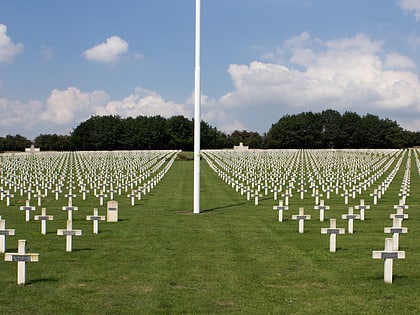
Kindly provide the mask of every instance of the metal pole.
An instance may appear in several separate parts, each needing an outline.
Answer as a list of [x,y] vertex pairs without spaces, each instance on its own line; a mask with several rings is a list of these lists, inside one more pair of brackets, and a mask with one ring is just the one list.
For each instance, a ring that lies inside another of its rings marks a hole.
[[200,214],[200,125],[201,121],[200,114],[201,92],[200,81],[200,35],[201,29],[200,31],[201,0],[196,0],[196,27],[195,50],[195,97],[194,108],[195,112],[194,117],[194,203],[193,208],[194,214]]

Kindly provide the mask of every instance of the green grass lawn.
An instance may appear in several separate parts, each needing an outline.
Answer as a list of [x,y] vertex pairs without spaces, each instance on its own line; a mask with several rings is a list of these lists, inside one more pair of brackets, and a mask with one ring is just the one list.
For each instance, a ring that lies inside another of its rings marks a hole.
[[[329,225],[328,218],[337,217],[337,226],[347,228],[347,223],[340,216],[348,211],[339,197],[326,202],[332,209],[325,212],[326,222],[319,222],[319,215],[307,201],[305,212],[312,215],[312,220],[305,222],[305,234],[299,235],[297,222],[291,220],[291,214],[297,214],[300,201],[297,193],[290,201],[290,210],[284,213],[285,222],[280,223],[271,207],[277,203],[265,196],[257,207],[226,184],[202,160],[201,169],[201,214],[193,215],[193,161],[176,161],[159,185],[133,207],[125,196],[120,199],[119,223],[99,222],[99,235],[92,234],[92,222],[84,220],[99,205],[96,198],[81,202],[76,198],[73,203],[80,210],[73,213],[73,228],[84,230],[82,237],[73,237],[73,252],[65,253],[65,237],[55,235],[58,228],[64,228],[66,213],[60,209],[67,203],[64,198],[56,202],[51,194],[44,203],[48,213],[54,215],[54,220],[47,223],[48,235],[40,235],[40,222],[25,222],[25,213],[17,210],[19,198],[15,198],[11,207],[5,207],[5,201],[0,202],[0,213],[6,220],[7,227],[16,229],[16,236],[7,237],[7,251],[17,251],[17,239],[27,239],[27,251],[40,253],[40,262],[27,264],[27,285],[21,286],[16,285],[16,263],[0,261],[0,309],[2,314],[223,314],[420,314],[420,225],[420,179],[413,159],[411,178],[411,195],[407,199],[409,220],[402,223],[410,232],[400,237],[400,249],[406,251],[406,260],[394,261],[394,284],[385,284],[383,280],[383,261],[371,259],[373,250],[383,250],[385,236],[383,228],[392,224],[389,214],[395,212],[392,206],[398,203],[398,194],[405,166],[404,161],[390,188],[374,208],[371,197],[365,196],[366,203],[373,208],[366,211],[366,221],[354,223],[355,235],[337,235],[337,253],[330,253],[328,236],[320,234],[320,229]],[[105,207],[100,207],[100,214],[105,215]]]

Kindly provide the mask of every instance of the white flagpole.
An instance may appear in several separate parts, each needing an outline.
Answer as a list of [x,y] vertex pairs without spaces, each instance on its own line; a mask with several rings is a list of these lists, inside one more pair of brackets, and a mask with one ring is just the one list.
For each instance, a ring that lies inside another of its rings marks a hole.
[[194,203],[193,207],[194,214],[200,214],[200,125],[201,121],[200,114],[201,92],[200,75],[200,31],[201,33],[200,25],[201,7],[200,0],[196,0],[196,27],[195,50],[195,97],[194,108],[195,112],[194,117]]

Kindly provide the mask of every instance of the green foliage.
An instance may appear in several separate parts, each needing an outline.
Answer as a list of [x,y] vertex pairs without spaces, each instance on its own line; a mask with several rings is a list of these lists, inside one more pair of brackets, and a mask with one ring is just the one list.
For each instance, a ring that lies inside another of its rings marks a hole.
[[339,112],[332,110],[326,110],[320,113],[307,112],[295,115],[288,115],[284,116],[275,124],[273,124],[266,136],[266,147],[271,148],[401,148],[420,144],[420,133],[412,133],[404,130],[394,121],[387,119],[381,119],[377,116],[369,114],[362,117],[355,113],[350,112],[346,112],[341,116]]
[[[201,120],[200,125],[201,138],[200,143],[202,149],[212,149],[231,148],[241,142],[246,146],[254,149],[275,148],[389,148],[399,148],[420,146],[420,132],[404,131],[395,120],[381,119],[377,116],[370,114],[361,117],[356,113],[347,111],[342,115],[336,110],[328,109],[319,113],[305,112],[294,115],[286,115],[280,118],[277,123],[273,124],[267,133],[261,135],[257,132],[242,130],[235,130],[229,135]],[[74,150],[136,150],[173,149],[187,151],[192,151],[194,146],[194,121],[179,115],[168,118],[157,116],[148,117],[144,116],[122,118],[118,116],[93,116],[76,127],[70,135],[42,134],[36,137],[34,141],[35,146],[45,150],[67,151]],[[19,135],[13,136],[8,135],[4,138],[0,136],[0,152],[9,151],[22,151],[31,144],[31,141]]]
[[30,147],[31,143],[31,141],[24,137],[20,135],[14,135],[16,136],[8,135],[5,137],[0,137],[0,152],[11,151],[17,151],[21,152],[25,150],[25,148]]

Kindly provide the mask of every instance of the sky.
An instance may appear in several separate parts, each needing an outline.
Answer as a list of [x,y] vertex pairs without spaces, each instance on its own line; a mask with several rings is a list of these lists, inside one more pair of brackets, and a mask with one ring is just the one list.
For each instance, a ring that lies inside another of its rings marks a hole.
[[[420,0],[201,0],[201,119],[227,134],[237,129],[266,133],[282,116],[333,109],[342,114],[347,111],[355,112],[362,116],[367,113],[394,120],[406,130],[420,131]],[[81,123],[94,115],[118,115],[122,117],[182,115],[189,119],[194,117],[195,0],[36,0],[0,0],[0,136],[19,134],[33,140],[39,134],[56,134],[67,135]]]

